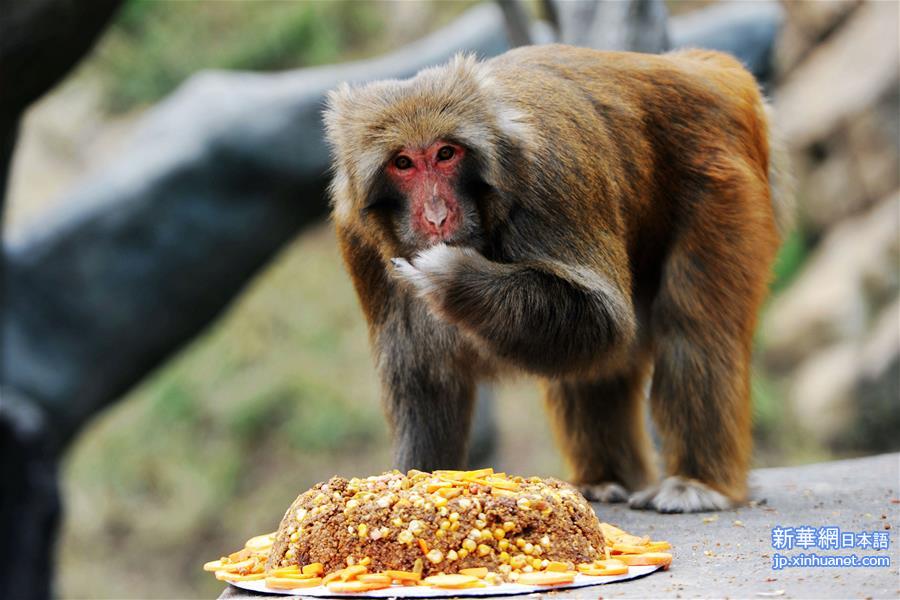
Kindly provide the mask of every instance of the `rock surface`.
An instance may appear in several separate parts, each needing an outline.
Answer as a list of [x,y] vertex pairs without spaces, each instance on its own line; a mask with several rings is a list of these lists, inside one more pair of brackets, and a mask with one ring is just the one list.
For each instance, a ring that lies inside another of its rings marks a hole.
[[898,40],[898,4],[893,2],[874,2],[863,5],[850,16],[846,25],[813,51],[809,58],[799,65],[779,89],[776,101],[776,117],[785,140],[794,148],[801,148],[824,138],[846,119],[863,111],[896,86],[900,64],[900,55],[896,51]]
[[821,445],[842,450],[882,451],[896,449],[896,433],[900,428],[900,409],[896,401],[900,394],[900,379],[896,374],[896,364],[900,359],[900,270],[897,265],[900,252],[900,193],[894,193],[860,216],[843,221],[830,229],[793,285],[774,300],[762,328],[766,343],[765,362],[774,373],[779,373],[785,381],[788,404],[800,430]]
[[872,312],[898,292],[897,252],[900,247],[900,236],[897,225],[900,220],[900,191],[882,201],[863,215],[843,222],[831,230],[820,244],[790,288],[774,300],[763,325],[763,334],[766,342],[767,362],[773,369],[782,371],[795,365],[815,352],[829,345],[860,338],[865,334],[872,318]]
[[[900,453],[797,467],[760,469],[753,472],[751,478],[752,506],[718,513],[667,515],[630,510],[622,505],[594,505],[599,517],[628,531],[670,541],[673,546],[674,561],[670,570],[627,582],[547,594],[551,598],[674,598],[678,597],[799,598],[895,598],[898,593],[898,565],[900,561],[896,530],[900,517]],[[771,546],[771,530],[775,527],[835,526],[844,531],[888,531],[891,544],[887,551],[855,551],[860,555],[891,555],[892,566],[881,568],[790,568],[772,570],[773,555],[777,552],[790,556],[805,552],[815,552],[821,555],[847,554],[851,551],[804,550],[776,551]],[[245,600],[268,597],[228,587],[219,600]]]

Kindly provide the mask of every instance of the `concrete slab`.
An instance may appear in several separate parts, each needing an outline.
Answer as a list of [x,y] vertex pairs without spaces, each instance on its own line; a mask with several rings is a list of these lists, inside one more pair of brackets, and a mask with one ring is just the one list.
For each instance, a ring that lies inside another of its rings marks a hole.
[[[751,474],[752,503],[748,506],[725,512],[682,515],[668,515],[630,510],[623,505],[594,505],[599,517],[632,533],[670,541],[673,545],[674,562],[670,570],[627,582],[547,594],[554,598],[598,599],[603,598],[685,598],[706,597],[749,598],[900,598],[900,549],[897,530],[900,525],[900,453],[796,467],[758,469]],[[846,532],[888,532],[890,547],[886,550],[861,549],[829,550],[816,548],[785,550],[772,548],[772,529],[777,526],[784,528],[835,526]],[[775,554],[791,557],[813,553],[823,557],[845,555],[890,557],[890,567],[789,567],[773,570]],[[265,596],[228,587],[219,600],[251,600]]]

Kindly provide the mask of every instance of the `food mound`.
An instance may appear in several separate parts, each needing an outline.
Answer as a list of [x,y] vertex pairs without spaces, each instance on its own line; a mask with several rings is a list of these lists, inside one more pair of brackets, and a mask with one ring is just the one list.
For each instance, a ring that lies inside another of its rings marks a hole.
[[571,584],[578,579],[629,574],[629,567],[648,566],[668,567],[672,559],[667,542],[634,536],[606,523],[600,523],[586,500],[572,486],[554,479],[511,477],[488,468],[475,471],[393,472],[361,479],[333,478],[301,494],[285,513],[277,532],[252,537],[241,550],[205,564],[204,569],[229,582],[265,581],[265,591],[310,589],[326,585],[328,593],[358,593],[395,586],[427,586],[459,590],[511,582],[529,585],[554,586]]
[[554,479],[510,477],[487,468],[477,471],[393,472],[361,479],[333,478],[301,494],[287,511],[281,523],[267,563],[270,569],[321,562],[326,573],[363,562],[373,571],[390,570],[417,571],[426,576],[439,573],[452,574],[468,568],[484,567],[505,575],[544,569],[552,562],[575,564],[592,562],[604,555],[604,536],[591,505],[570,485]]

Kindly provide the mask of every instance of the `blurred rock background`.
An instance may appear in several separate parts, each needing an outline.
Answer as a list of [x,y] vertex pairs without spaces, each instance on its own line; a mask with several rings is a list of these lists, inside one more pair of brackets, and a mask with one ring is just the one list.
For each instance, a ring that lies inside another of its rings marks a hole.
[[[274,526],[297,492],[333,474],[362,475],[389,467],[388,441],[361,315],[328,225],[324,224],[298,238],[258,277],[215,325],[84,430],[64,462],[63,484],[66,501],[57,591],[61,597],[211,597],[221,588],[198,565]],[[900,438],[900,206],[898,5],[893,2],[785,2],[785,24],[775,55],[778,76],[771,95],[796,168],[799,224],[783,249],[773,279],[773,297],[761,316],[754,393],[758,465],[779,465],[896,449]],[[3,235],[13,239],[38,229],[75,182],[109,164],[129,140],[142,113],[196,71],[207,68],[270,70],[325,64],[380,54],[436,29],[467,9],[473,2],[406,2],[390,10],[375,2],[271,2],[262,10],[248,2],[165,3],[129,1],[88,61],[66,82],[29,111],[15,157]],[[501,387],[497,400],[499,435],[496,467],[509,471],[565,476],[532,381],[524,380]],[[704,8],[712,2],[670,2],[673,15]]]
[[900,137],[900,54],[898,50],[898,5],[893,2],[786,2],[787,21],[775,56],[780,82],[774,92],[778,123],[791,151],[797,183],[798,227],[787,249],[799,267],[789,283],[782,282],[762,322],[760,352],[765,370],[782,390],[786,421],[811,448],[843,453],[883,451],[897,448],[900,443],[900,305],[897,292],[900,281],[900,157],[897,150]]

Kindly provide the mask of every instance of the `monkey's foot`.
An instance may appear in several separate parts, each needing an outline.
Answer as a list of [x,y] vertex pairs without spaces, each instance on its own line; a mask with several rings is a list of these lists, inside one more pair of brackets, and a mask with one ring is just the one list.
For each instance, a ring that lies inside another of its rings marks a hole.
[[613,482],[603,482],[605,483],[583,484],[578,486],[579,491],[591,502],[618,503],[627,501],[629,497],[628,492],[620,484]]
[[651,509],[663,513],[678,513],[723,510],[733,507],[734,503],[730,499],[699,481],[678,476],[670,476],[658,484],[644,490],[632,494],[629,500],[629,507],[636,509]]

